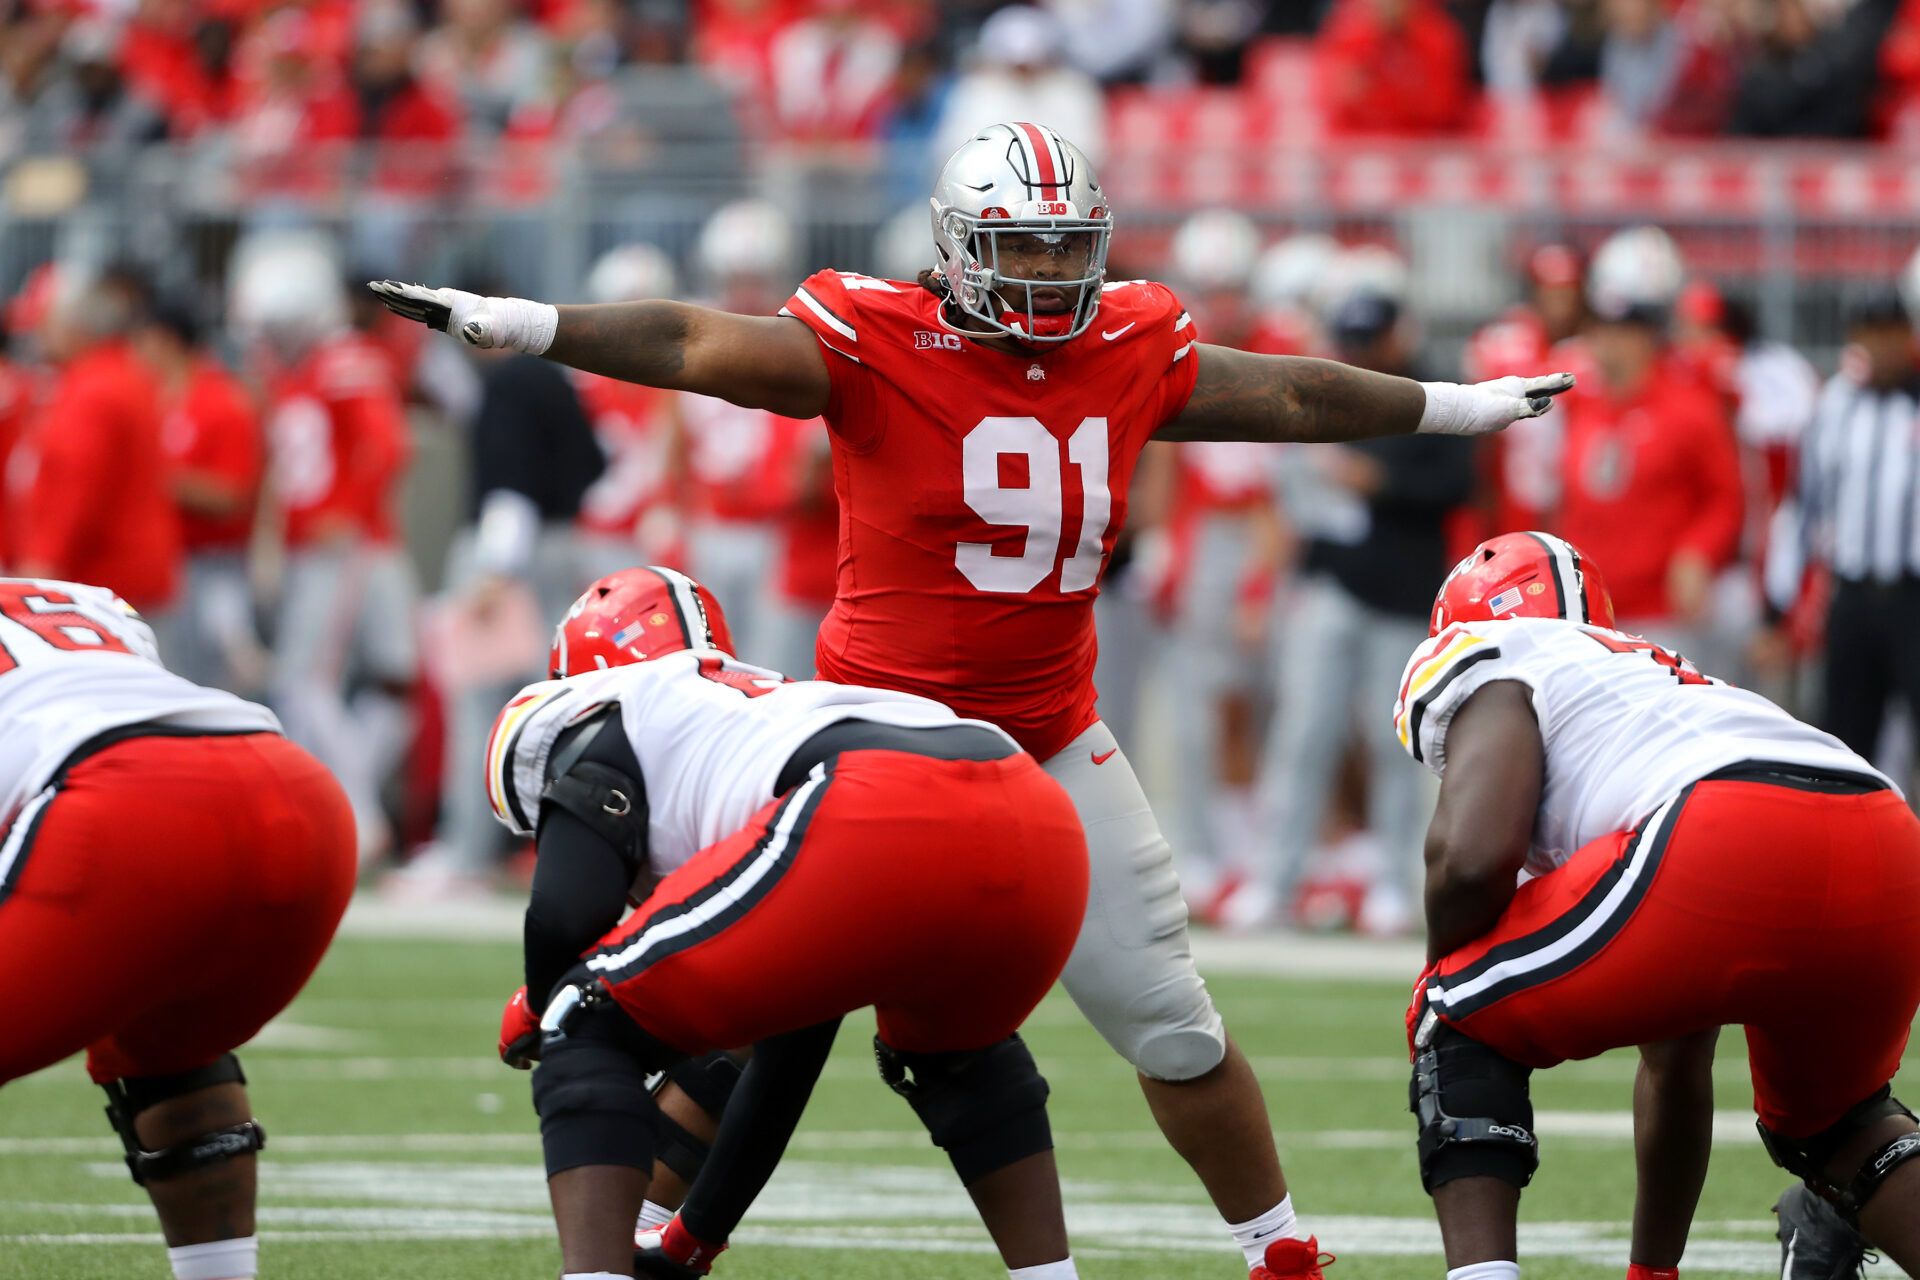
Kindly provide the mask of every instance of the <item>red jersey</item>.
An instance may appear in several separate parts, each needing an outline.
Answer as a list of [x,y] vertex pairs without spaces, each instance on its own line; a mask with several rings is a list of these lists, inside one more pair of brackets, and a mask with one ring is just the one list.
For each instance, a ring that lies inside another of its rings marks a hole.
[[794,501],[800,442],[811,422],[785,418],[763,410],[744,408],[714,398],[688,394],[680,397],[679,409],[686,436],[689,508],[696,514],[719,521],[762,522],[780,519]]
[[1142,448],[1159,428],[1184,408],[1196,382],[1195,330],[1171,291],[1150,281],[1109,283],[1093,328],[1070,342],[1007,353],[966,340],[943,320],[940,299],[917,285],[825,270],[807,279],[782,311],[808,324],[823,345],[832,385],[827,413],[841,510],[838,590],[817,649],[821,678],[919,693],[1002,727],[1039,759],[1055,754],[1097,719],[1092,675],[1097,651],[1092,603],[1126,509],[1127,492]]
[[36,413],[19,447],[23,457],[10,469],[16,510],[15,562],[46,576],[108,587],[138,608],[159,608],[171,603],[177,588],[181,542],[161,444],[161,394],[154,376],[123,342],[110,342],[89,349],[61,369],[44,407]]
[[1716,567],[1729,563],[1738,547],[1742,514],[1742,477],[1733,432],[1722,403],[1689,372],[1663,363],[1637,392],[1620,398],[1609,395],[1595,379],[1564,397],[1565,440],[1560,517],[1554,530],[1604,566],[1618,617],[1628,620],[1668,618],[1667,571],[1676,552],[1695,551]]
[[213,360],[195,360],[178,400],[165,407],[162,432],[163,449],[176,471],[208,473],[245,491],[245,508],[229,516],[209,516],[180,511],[184,547],[188,551],[243,549],[250,538],[258,492],[265,465],[265,443],[251,402],[242,384]]
[[266,420],[274,485],[285,514],[285,537],[289,547],[306,547],[339,520],[373,541],[389,541],[392,536],[391,499],[405,465],[409,447],[404,409],[393,383],[388,355],[362,334],[348,332],[323,341],[274,384]]
[[574,384],[606,461],[605,470],[583,496],[577,522],[583,532],[631,539],[648,511],[667,497],[674,393],[593,374],[575,372]]

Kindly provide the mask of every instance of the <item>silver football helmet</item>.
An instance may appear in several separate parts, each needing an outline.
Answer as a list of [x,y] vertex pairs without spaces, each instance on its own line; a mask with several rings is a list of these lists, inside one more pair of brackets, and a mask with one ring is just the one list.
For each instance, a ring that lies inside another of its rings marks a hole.
[[[931,201],[932,223],[939,260],[935,269],[957,309],[988,332],[1030,343],[1059,343],[1080,335],[1092,324],[1099,306],[1112,223],[1105,195],[1086,155],[1047,126],[1028,123],[1004,123],[987,126],[953,153],[940,172]],[[1012,274],[1010,260],[1047,263],[1048,274]],[[1035,295],[1058,294],[1041,306]]]

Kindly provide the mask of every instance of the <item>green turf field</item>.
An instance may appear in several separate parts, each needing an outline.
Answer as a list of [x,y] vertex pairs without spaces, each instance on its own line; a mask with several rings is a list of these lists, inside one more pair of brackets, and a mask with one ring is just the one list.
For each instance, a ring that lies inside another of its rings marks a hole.
[[[512,943],[413,941],[343,937],[303,998],[245,1055],[259,1114],[273,1136],[262,1163],[262,1273],[266,1280],[486,1280],[556,1274],[526,1076],[499,1066],[492,1052],[501,1000],[518,982]],[[1335,1280],[1440,1276],[1437,1238],[1414,1171],[1401,1024],[1403,983],[1216,975],[1212,982],[1227,1019],[1260,1069],[1300,1209],[1340,1260]],[[866,1023],[850,1021],[790,1157],[715,1273],[744,1280],[790,1277],[1003,1277],[967,1201],[905,1107],[873,1075]],[[1026,1032],[1054,1088],[1053,1118],[1082,1275],[1127,1280],[1230,1280],[1244,1273],[1193,1179],[1154,1133],[1131,1075],[1057,995],[1040,1009]],[[163,1280],[168,1274],[150,1209],[127,1177],[93,1089],[75,1060],[0,1090],[0,1280]],[[1525,1201],[1524,1249],[1529,1277],[1617,1277],[1623,1275],[1632,1182],[1628,1115],[1632,1059],[1615,1055],[1542,1075],[1534,1082],[1545,1163]],[[1723,1042],[1720,1143],[1688,1262],[1687,1279],[1778,1273],[1768,1207],[1783,1182],[1753,1138],[1738,1036]],[[1920,1096],[1920,1073],[1908,1070],[1906,1093]]]

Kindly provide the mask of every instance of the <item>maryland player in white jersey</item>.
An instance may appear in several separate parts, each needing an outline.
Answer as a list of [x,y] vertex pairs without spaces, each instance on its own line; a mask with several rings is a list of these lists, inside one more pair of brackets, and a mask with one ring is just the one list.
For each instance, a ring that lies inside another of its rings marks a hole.
[[236,1280],[256,1274],[253,1164],[265,1134],[253,1117],[234,1053],[290,1002],[320,960],[345,909],[355,871],[353,824],[345,796],[318,762],[283,737],[273,713],[225,692],[196,686],[160,666],[149,627],[109,590],[77,583],[0,578],[0,800],[7,821],[0,842],[0,1007],[8,1010],[9,1032],[0,1046],[0,1085],[85,1050],[89,1074],[108,1094],[107,1114],[126,1147],[128,1169],[156,1205],[177,1280]]
[[1781,1202],[1786,1275],[1795,1279],[1794,1244],[1814,1195],[1910,1272],[1920,1266],[1920,1128],[1889,1090],[1920,1001],[1920,824],[1889,780],[1831,736],[1795,720],[1763,698],[1705,675],[1679,656],[1618,629],[1597,567],[1558,537],[1518,532],[1483,543],[1452,572],[1436,600],[1431,637],[1412,656],[1394,711],[1406,749],[1442,776],[1441,798],[1427,837],[1429,960],[1408,1014],[1421,1173],[1440,1216],[1451,1280],[1515,1280],[1518,1197],[1538,1163],[1528,1085],[1530,1071],[1625,1046],[1643,1047],[1635,1116],[1639,1171],[1629,1280],[1674,1280],[1708,1164],[1715,1037],[1723,1024],[1745,1027],[1761,1137],[1774,1160],[1806,1185]]
[[527,688],[504,708],[488,743],[489,788],[499,820],[538,844],[525,930],[526,984],[505,1011],[500,1054],[516,1067],[540,1059],[532,1083],[567,1277],[633,1274],[636,1222],[664,1145],[690,1140],[664,1121],[644,1082],[657,1071],[681,1083],[716,1068],[711,1051],[754,1046],[680,1213],[648,1239],[647,1274],[704,1275],[781,1156],[846,1013],[874,1006],[881,1076],[908,1100],[973,1196],[1011,1273],[1025,1280],[1072,1278],[1045,1106],[1047,1087],[1016,1031],[1064,968],[1086,906],[1087,846],[1069,796],[1002,730],[911,694],[787,678],[733,657],[725,618],[707,589],[671,569],[635,568],[597,581],[557,629],[550,681]]

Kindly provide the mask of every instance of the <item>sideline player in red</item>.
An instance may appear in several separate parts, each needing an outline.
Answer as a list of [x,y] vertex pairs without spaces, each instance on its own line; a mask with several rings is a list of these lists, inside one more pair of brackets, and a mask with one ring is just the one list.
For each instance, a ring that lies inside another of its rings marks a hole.
[[0,801],[8,821],[0,841],[0,1002],[10,1026],[0,1046],[0,1086],[85,1049],[89,1074],[108,1094],[107,1114],[126,1147],[128,1169],[156,1206],[176,1280],[242,1280],[257,1273],[254,1153],[265,1145],[234,1053],[292,1000],[324,954],[347,903],[355,873],[352,815],[338,786],[316,760],[284,738],[269,710],[170,673],[159,664],[150,628],[105,588],[62,582],[0,578]]
[[938,264],[914,283],[825,270],[806,279],[778,317],[745,317],[667,301],[569,307],[384,281],[372,286],[394,310],[480,346],[517,348],[621,379],[697,392],[798,419],[826,418],[842,512],[839,593],[816,647],[821,678],[928,695],[1007,730],[1072,795],[1088,834],[1095,892],[1063,984],[1095,1027],[1137,1070],[1155,1121],[1203,1182],[1256,1276],[1317,1277],[1317,1247],[1300,1238],[1255,1073],[1226,1032],[1191,958],[1185,909],[1169,851],[1132,769],[1096,712],[1094,603],[1141,451],[1150,439],[1338,440],[1419,431],[1477,435],[1541,413],[1572,377],[1509,378],[1478,386],[1418,382],[1315,359],[1257,355],[1199,343],[1182,304],[1159,283],[1106,280],[1109,202],[1084,154],[1046,127],[1021,123],[987,126],[947,160],[930,203]]
[[[1431,636],[1412,657],[1394,711],[1402,743],[1443,780],[1426,847],[1429,960],[1408,1014],[1421,1173],[1440,1219],[1451,1280],[1516,1280],[1518,1198],[1537,1164],[1529,1072],[1618,1047],[1643,1046],[1635,1103],[1638,1180],[1629,1280],[1674,1280],[1707,1169],[1711,1141],[1713,1049],[1722,1024],[1745,1026],[1761,1137],[1770,1155],[1911,1274],[1920,1263],[1920,1125],[1889,1090],[1920,1001],[1920,824],[1890,782],[1834,737],[1797,721],[1760,696],[1707,677],[1674,653],[1619,630],[1597,566],[1550,534],[1512,533],[1484,542],[1451,573],[1436,599]],[[1780,1206],[1789,1278],[1798,1231],[1810,1229],[1805,1200],[1790,1192]]]
[[538,854],[525,927],[526,984],[506,1008],[500,1053],[513,1066],[540,1059],[532,1085],[567,1280],[632,1275],[635,1223],[652,1176],[657,1112],[644,1080],[708,1051],[754,1044],[704,1168],[658,1245],[678,1275],[704,1274],[783,1153],[846,1013],[875,1006],[879,1068],[947,1152],[1017,1280],[1072,1280],[1045,1103],[1047,1087],[1016,1030],[1058,977],[1080,928],[1087,892],[1087,845],[1071,800],[1004,731],[916,696],[829,682],[798,682],[736,659],[722,610],[707,589],[671,568],[634,568],[600,579],[579,598],[555,632],[550,681],[527,687],[503,709],[488,744],[488,786],[498,818],[518,834],[535,836]]

